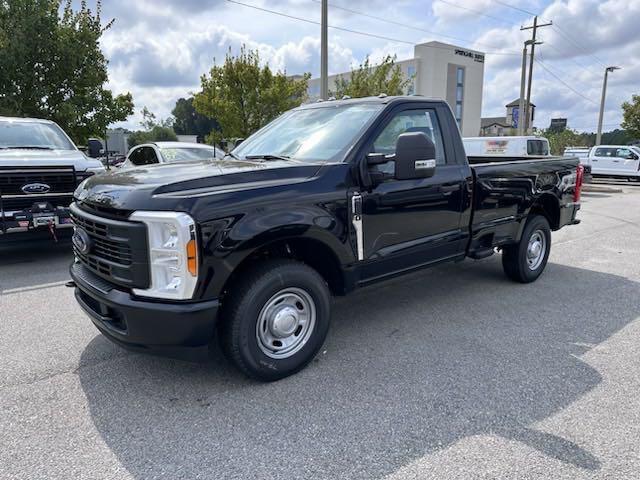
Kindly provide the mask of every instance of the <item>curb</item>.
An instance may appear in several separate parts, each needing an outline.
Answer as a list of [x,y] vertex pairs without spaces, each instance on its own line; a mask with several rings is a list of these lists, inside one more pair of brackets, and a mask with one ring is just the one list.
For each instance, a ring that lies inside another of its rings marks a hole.
[[605,186],[590,184],[584,184],[582,188],[582,192],[603,193],[623,193],[623,188],[617,188]]

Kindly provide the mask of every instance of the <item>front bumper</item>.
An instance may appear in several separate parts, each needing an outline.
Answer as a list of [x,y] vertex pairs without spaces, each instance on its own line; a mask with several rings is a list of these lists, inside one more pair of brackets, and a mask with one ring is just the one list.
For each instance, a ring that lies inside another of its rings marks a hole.
[[42,231],[48,231],[51,224],[56,230],[61,229],[71,229],[73,226],[70,214],[70,209],[61,207],[53,207],[40,210],[31,209],[12,212],[4,212],[0,214],[0,236],[9,234]]
[[136,350],[152,350],[169,353],[187,347],[207,347],[213,337],[220,304],[218,300],[194,303],[176,303],[156,302],[138,298],[125,291],[117,289],[107,282],[96,276],[79,263],[74,263],[69,270],[75,285],[75,296],[79,304],[91,319],[96,327],[108,338],[121,346]]

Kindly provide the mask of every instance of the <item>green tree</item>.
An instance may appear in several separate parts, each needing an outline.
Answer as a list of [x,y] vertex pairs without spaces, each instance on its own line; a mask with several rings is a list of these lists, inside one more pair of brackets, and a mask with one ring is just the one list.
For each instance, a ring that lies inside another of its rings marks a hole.
[[107,61],[101,51],[99,43],[102,35],[112,25],[113,20],[103,26],[100,15],[101,3],[97,0],[95,12],[88,8],[86,1],[81,2],[79,10],[73,10],[72,0],[9,0],[2,0],[0,4],[0,115],[31,116],[54,120],[78,142],[83,143],[90,135],[102,136],[108,125],[116,121],[125,120],[133,111],[132,94],[116,95],[103,87],[108,80]]
[[181,98],[177,101],[172,113],[174,119],[173,128],[177,135],[196,135],[199,137],[204,138],[214,130],[218,130],[219,126],[216,120],[203,115],[197,112],[194,106],[194,97],[186,98]]
[[348,77],[340,76],[336,81],[336,91],[331,93],[333,97],[340,98],[344,96],[349,96],[353,98],[358,98],[370,96],[375,96],[384,93],[388,95],[402,95],[413,80],[412,78],[405,78],[401,70],[400,66],[396,65],[396,56],[387,55],[379,65],[372,65],[368,56],[358,68],[353,69]]
[[217,142],[223,138],[245,138],[284,112],[301,104],[307,97],[308,80],[310,75],[306,74],[300,79],[292,78],[281,72],[273,73],[268,65],[260,67],[259,51],[246,50],[244,46],[237,57],[232,56],[230,50],[222,66],[214,65],[210,72],[201,78],[201,91],[194,96],[194,104],[197,112],[208,117],[217,119],[221,131],[215,131],[208,137],[207,142]]
[[560,131],[549,129],[542,131],[542,136],[548,139],[549,141],[551,153],[554,155],[563,155],[566,148],[570,146],[588,146],[588,143],[584,137],[576,131],[569,129],[565,129]]
[[622,106],[623,112],[623,121],[621,126],[630,134],[637,139],[640,139],[640,95],[633,94],[630,102],[624,102]]
[[147,143],[163,141],[177,141],[178,139],[174,131],[170,128],[157,125],[146,131],[136,131],[128,136],[128,145],[130,149],[138,145]]
[[145,106],[141,112],[143,118],[140,123],[144,130],[142,130],[131,133],[128,138],[128,144],[130,149],[138,145],[146,143],[162,141],[177,141],[178,137],[171,126],[174,121],[171,117],[165,119],[157,120],[157,117]]

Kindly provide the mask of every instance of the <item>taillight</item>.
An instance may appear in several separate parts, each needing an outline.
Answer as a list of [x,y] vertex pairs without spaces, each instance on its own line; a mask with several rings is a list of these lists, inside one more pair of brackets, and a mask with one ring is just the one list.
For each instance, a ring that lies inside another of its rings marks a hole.
[[575,203],[580,202],[581,196],[581,192],[583,184],[584,176],[584,165],[578,165],[576,175],[576,183],[574,193],[574,197],[573,199]]

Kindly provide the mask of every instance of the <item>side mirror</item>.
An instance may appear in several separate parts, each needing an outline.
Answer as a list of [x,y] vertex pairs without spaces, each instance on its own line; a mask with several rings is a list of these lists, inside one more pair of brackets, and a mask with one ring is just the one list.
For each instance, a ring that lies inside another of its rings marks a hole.
[[396,146],[395,163],[395,178],[399,180],[406,180],[420,178],[427,178],[431,177],[435,174],[436,166],[436,148],[434,143],[424,132],[410,132],[401,134],[398,138]]

